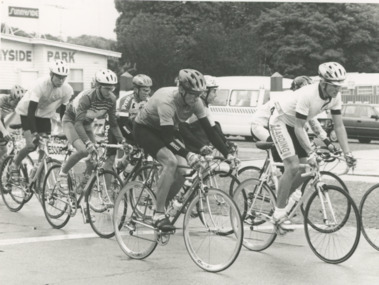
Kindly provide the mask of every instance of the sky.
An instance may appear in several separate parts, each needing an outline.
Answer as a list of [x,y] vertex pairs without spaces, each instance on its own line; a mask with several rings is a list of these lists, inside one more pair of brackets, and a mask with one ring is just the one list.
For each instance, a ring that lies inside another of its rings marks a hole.
[[[109,39],[116,40],[116,34],[114,33],[115,25],[118,14],[113,0],[1,0],[1,23],[5,22],[9,26],[15,26],[27,32],[34,32],[38,34],[50,34],[56,36],[61,36],[64,40],[68,37],[77,37],[84,34],[89,35],[100,36]],[[14,17],[8,17],[8,6],[32,8],[39,8],[39,19]]]

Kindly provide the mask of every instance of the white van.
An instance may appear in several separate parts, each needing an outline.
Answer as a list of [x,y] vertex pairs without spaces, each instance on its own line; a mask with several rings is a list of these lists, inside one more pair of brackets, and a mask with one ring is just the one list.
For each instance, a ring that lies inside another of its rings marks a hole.
[[[215,102],[210,107],[212,114],[214,120],[219,122],[225,135],[242,136],[248,140],[252,140],[250,129],[252,119],[252,115],[255,111],[257,107],[267,102],[270,98],[270,92],[271,78],[263,76],[233,76],[229,77],[216,77],[219,85]],[[282,83],[283,90],[289,90],[293,79],[287,79],[283,78]]]

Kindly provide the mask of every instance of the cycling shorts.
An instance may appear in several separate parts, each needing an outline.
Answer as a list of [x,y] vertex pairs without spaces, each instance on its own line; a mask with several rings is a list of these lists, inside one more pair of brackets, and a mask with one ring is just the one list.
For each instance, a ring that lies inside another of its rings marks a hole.
[[272,139],[275,144],[277,150],[281,159],[285,159],[296,155],[300,158],[304,158],[308,156],[307,153],[300,144],[300,143],[296,135],[293,127],[287,125],[282,121],[280,120],[280,116],[271,116],[269,126]]
[[[43,133],[50,134],[51,132],[51,122],[50,118],[45,118],[35,117],[36,127],[36,131],[39,133]],[[23,131],[27,131],[30,130],[29,120],[27,116],[20,115],[21,120],[21,124]]]
[[[63,129],[64,133],[66,136],[69,143],[73,145],[74,142],[80,138],[75,128],[74,124],[70,121],[63,121],[62,124]],[[96,141],[95,137],[91,124],[83,124],[84,129],[87,135],[91,142],[95,143]]]
[[[145,125],[139,124],[134,122],[133,130],[135,141],[137,145],[144,149],[145,152],[155,158],[159,150],[165,147],[167,147],[163,139],[161,130],[154,129]],[[184,148],[183,140],[182,140],[180,135],[176,131],[174,135],[175,137],[175,141],[179,144]]]

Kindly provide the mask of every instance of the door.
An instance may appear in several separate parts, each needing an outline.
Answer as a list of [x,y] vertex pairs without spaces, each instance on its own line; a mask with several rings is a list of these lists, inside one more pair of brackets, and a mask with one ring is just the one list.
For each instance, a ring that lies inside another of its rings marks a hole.
[[358,106],[356,105],[344,105],[342,109],[342,116],[346,131],[349,138],[357,138],[357,134],[356,129],[357,121],[359,120],[360,116],[358,112]]
[[359,106],[359,110],[360,118],[358,118],[356,128],[359,138],[379,138],[379,121],[376,119],[371,117],[377,114],[376,113],[373,107],[368,105],[366,106]]

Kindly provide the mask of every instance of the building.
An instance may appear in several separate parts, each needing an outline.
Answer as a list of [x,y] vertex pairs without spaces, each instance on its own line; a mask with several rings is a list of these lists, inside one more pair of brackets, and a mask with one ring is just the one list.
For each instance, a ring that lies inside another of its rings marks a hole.
[[121,58],[121,53],[112,51],[77,45],[38,38],[29,38],[17,36],[10,34],[0,34],[0,93],[6,92],[15,84],[19,84],[28,90],[37,78],[49,74],[49,62],[56,59],[61,59],[67,62],[70,67],[70,72],[67,81],[73,88],[76,93],[91,87],[92,79],[96,71],[103,68],[107,68],[107,61],[109,57],[117,58]]

